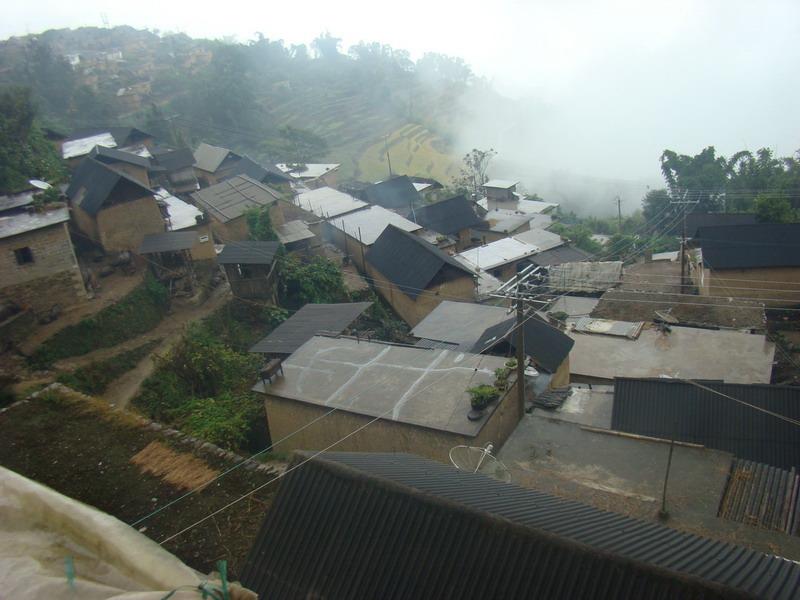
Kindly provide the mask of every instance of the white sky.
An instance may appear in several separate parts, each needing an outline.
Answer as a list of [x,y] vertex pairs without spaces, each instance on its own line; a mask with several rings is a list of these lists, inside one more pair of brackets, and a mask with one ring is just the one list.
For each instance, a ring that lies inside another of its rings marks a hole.
[[106,14],[111,25],[125,24],[204,37],[234,36],[243,42],[259,31],[269,38],[305,44],[325,29],[344,40],[343,48],[358,41],[378,41],[409,50],[416,59],[428,50],[463,57],[479,75],[485,76],[502,92],[524,100],[529,109],[516,115],[493,115],[490,107],[480,107],[487,118],[477,119],[461,134],[466,147],[494,145],[502,155],[545,171],[555,170],[616,178],[658,180],[658,157],[664,148],[693,154],[706,145],[715,145],[722,154],[769,145],[784,155],[800,149],[800,113],[796,106],[800,60],[800,0],[677,0],[533,1],[495,0],[491,2],[411,0],[391,3],[345,0],[189,2],[140,0],[132,3],[85,0],[73,3],[52,0],[6,3],[0,29],[0,38],[52,28],[102,24],[101,14]]

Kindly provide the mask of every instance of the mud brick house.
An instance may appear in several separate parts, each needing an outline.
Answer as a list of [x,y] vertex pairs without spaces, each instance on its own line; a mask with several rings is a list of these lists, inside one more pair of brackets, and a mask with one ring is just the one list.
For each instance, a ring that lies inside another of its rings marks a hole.
[[151,177],[158,180],[161,185],[173,193],[190,193],[196,191],[199,187],[194,168],[195,157],[189,148],[173,149],[155,148],[153,152],[153,157],[151,161]]
[[436,247],[413,234],[389,224],[366,255],[366,272],[373,280],[378,291],[410,326],[415,326],[444,300],[462,300],[466,302],[474,301],[476,293],[475,276],[471,270]]
[[478,228],[484,225],[484,221],[476,212],[473,204],[463,194],[454,197],[447,199],[415,209],[411,215],[411,219],[425,228],[446,236],[451,236],[456,239],[456,250],[461,251],[471,245],[471,229]]
[[87,299],[81,272],[72,245],[68,229],[69,210],[62,206],[39,212],[30,209],[30,203],[21,205],[8,197],[0,198],[0,299],[10,301],[23,308],[29,308],[40,315],[49,312],[55,305],[66,307],[77,304]]
[[145,234],[163,232],[166,228],[163,214],[151,189],[127,175],[91,158],[86,158],[76,171],[66,192],[72,208],[72,215],[76,228],[85,236],[109,252],[124,251],[134,251],[139,248]]
[[274,241],[235,241],[226,243],[216,260],[224,268],[234,296],[238,298],[253,299],[274,300],[275,296],[276,263],[275,258],[281,243]]
[[201,187],[207,187],[215,184],[224,178],[231,175],[231,170],[242,158],[242,156],[226,148],[211,145],[203,142],[198,147],[194,152],[194,166],[197,179]]
[[268,208],[273,228],[284,223],[284,216],[279,202],[280,196],[275,190],[244,175],[237,175],[210,187],[197,191],[191,196],[195,204],[209,215],[213,234],[220,243],[246,240],[250,237],[245,213],[251,208]]
[[149,171],[151,167],[150,159],[132,153],[111,148],[106,148],[101,146],[97,146],[90,152],[89,156],[95,160],[112,168],[136,180],[146,187],[150,187],[151,183],[149,175]]

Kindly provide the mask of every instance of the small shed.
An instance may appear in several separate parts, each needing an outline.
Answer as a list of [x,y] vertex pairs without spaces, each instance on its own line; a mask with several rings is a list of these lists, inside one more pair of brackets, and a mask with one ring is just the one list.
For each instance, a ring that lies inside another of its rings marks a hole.
[[192,292],[196,284],[191,248],[198,242],[198,234],[194,231],[173,231],[145,235],[139,248],[138,254],[146,258],[153,275],[160,281],[168,281],[171,288],[177,280],[186,279]]
[[224,268],[234,296],[240,298],[274,300],[275,258],[281,244],[276,241],[239,241],[227,243],[216,259]]

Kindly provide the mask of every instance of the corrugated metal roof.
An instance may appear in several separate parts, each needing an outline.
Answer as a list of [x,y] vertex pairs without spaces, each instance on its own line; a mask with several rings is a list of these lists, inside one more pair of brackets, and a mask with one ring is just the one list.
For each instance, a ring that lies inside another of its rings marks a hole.
[[360,200],[350,195],[329,187],[321,187],[314,190],[306,191],[301,193],[294,198],[293,203],[304,210],[308,211],[323,219],[332,218],[349,213],[367,206],[367,203]]
[[794,467],[790,470],[784,470],[761,463],[738,459],[733,462],[730,476],[720,505],[719,516],[726,519],[744,523],[766,529],[779,531],[792,535],[797,535],[800,528],[800,475]]
[[484,183],[482,187],[487,188],[505,189],[509,189],[517,185],[519,182],[515,180],[492,179]]
[[172,252],[182,250],[186,250],[192,248],[198,239],[197,233],[193,231],[183,232],[172,231],[170,232],[158,233],[145,235],[139,248],[139,254],[149,254],[163,252]]
[[117,147],[117,143],[110,131],[89,136],[84,138],[69,140],[62,143],[62,158],[67,159],[74,158],[88,154],[95,146],[101,146],[109,148]]
[[800,593],[800,567],[794,562],[635,519],[474,474],[412,455],[328,453],[288,472],[268,512],[241,576],[243,584],[265,598],[298,599],[313,598],[582,598],[635,599],[756,597],[788,600]]
[[275,165],[281,172],[288,174],[293,178],[298,179],[314,179],[322,176],[330,172],[339,168],[341,164],[335,163],[309,163],[293,164],[279,163]]
[[224,247],[217,257],[218,264],[247,264],[268,265],[272,263],[280,246],[280,242],[276,241],[235,241],[226,243]]
[[306,304],[292,316],[282,323],[267,336],[252,346],[249,351],[254,353],[275,354],[291,354],[313,337],[320,333],[328,333],[339,334],[372,305],[370,301],[356,303],[322,304]]
[[70,217],[68,208],[64,207],[42,212],[24,212],[13,214],[4,214],[0,215],[0,239],[6,238],[61,223],[69,220]]
[[299,241],[313,238],[314,234],[308,227],[306,223],[300,220],[291,220],[293,221],[288,221],[276,227],[276,232],[281,243],[288,244]]
[[225,223],[241,216],[250,208],[270,206],[278,201],[278,193],[267,186],[244,175],[238,175],[212,186],[193,193],[192,197],[196,203],[205,209],[221,222]]
[[541,266],[555,266],[567,263],[586,261],[591,259],[592,255],[578,248],[568,245],[563,245],[538,253],[530,258],[531,263]]
[[517,234],[513,237],[518,240],[532,245],[538,247],[540,251],[544,251],[566,244],[560,235],[543,229],[531,229],[531,230]]
[[439,249],[416,236],[389,224],[366,254],[366,260],[386,278],[412,299],[416,299],[444,268],[461,276],[473,277],[473,272]]
[[395,213],[380,206],[369,206],[339,217],[332,218],[328,221],[332,226],[367,246],[374,244],[386,227],[390,225],[407,232],[419,231],[421,226]]
[[[472,349],[485,330],[490,327],[505,321],[509,318],[509,312],[506,308],[495,306],[465,302],[459,302],[444,300],[419,323],[412,329],[411,334],[419,338],[424,338],[430,342],[435,341],[443,342],[464,350]],[[437,347],[430,345],[426,347]]]
[[494,209],[487,212],[484,217],[486,225],[477,226],[476,228],[480,230],[486,230],[497,233],[511,233],[531,222],[533,216],[504,209]]
[[458,255],[466,260],[480,269],[489,270],[536,254],[540,250],[536,247],[513,238],[504,238],[485,245],[467,250]]
[[169,217],[170,227],[170,231],[177,231],[198,225],[198,218],[202,219],[203,215],[202,211],[195,206],[184,201],[172,195],[163,188],[156,188],[154,192],[156,199],[166,205]]
[[[677,440],[694,443],[729,452],[737,457],[787,469],[800,466],[800,427],[691,384],[667,379],[637,379],[617,378],[615,384],[612,429],[668,439],[673,436]],[[729,384],[716,382],[709,382],[702,385],[742,401],[792,419],[800,419],[800,388],[764,385]]]
[[90,153],[90,156],[101,162],[107,163],[122,162],[147,169],[151,164],[148,158],[127,151],[101,146],[95,146]]
[[194,161],[197,168],[210,173],[214,173],[228,157],[230,155],[237,156],[230,150],[226,148],[211,145],[204,142],[203,141],[194,152]]

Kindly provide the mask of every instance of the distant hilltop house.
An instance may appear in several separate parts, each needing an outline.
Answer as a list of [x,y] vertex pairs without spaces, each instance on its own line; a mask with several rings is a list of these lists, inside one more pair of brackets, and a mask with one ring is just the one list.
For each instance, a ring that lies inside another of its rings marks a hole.
[[[471,408],[469,388],[483,384],[495,385],[495,369],[502,368],[507,359],[441,349],[418,348],[340,337],[329,337],[317,335],[303,344],[282,363],[282,374],[256,384],[253,391],[263,394],[269,430],[272,440],[290,437],[281,444],[285,450],[322,450],[336,441],[340,450],[387,452],[414,452],[445,462],[451,447],[460,444],[483,446],[490,441],[499,447],[515,428],[520,418],[514,386],[501,392],[501,396],[476,421],[468,418]],[[346,436],[377,417],[375,422],[356,435]],[[339,409],[315,424],[310,423],[333,408]]]
[[697,229],[691,242],[690,275],[702,296],[741,297],[760,300],[768,306],[785,306],[799,304],[800,280],[800,223],[786,224],[750,224],[701,227]]
[[337,184],[338,178],[338,171],[341,165],[337,163],[276,163],[276,168],[285,175],[289,176],[292,180],[302,184],[309,189],[315,189],[321,187],[333,187]]
[[444,300],[462,300],[470,303],[475,300],[477,291],[474,272],[441,250],[417,236],[394,226],[390,225],[385,228],[366,255],[366,272],[371,277],[378,292],[409,325],[415,326]]
[[38,211],[33,208],[34,191],[10,196],[0,196],[0,298],[5,302],[10,302],[24,309],[28,308],[40,315],[46,314],[57,305],[63,308],[85,301],[87,296],[78,262],[71,241],[68,226],[70,216],[68,208],[62,205]]
[[250,236],[246,217],[247,210],[253,208],[268,208],[273,227],[279,227],[284,221],[283,213],[279,202],[280,196],[275,190],[244,175],[237,175],[191,194],[193,202],[210,216],[213,235],[219,243],[247,240]]
[[64,140],[60,142],[60,149],[63,158],[71,169],[75,168],[80,162],[85,157],[97,146],[108,148],[113,148],[146,157],[150,157],[150,150],[155,142],[152,135],[139,129],[131,127],[110,127],[108,128],[92,128],[77,130]]
[[483,225],[484,221],[476,212],[473,204],[462,194],[457,196],[414,209],[411,215],[412,220],[427,229],[446,236],[451,236],[456,240],[455,250],[460,251],[472,244],[472,230]]
[[72,208],[72,216],[78,231],[107,251],[134,251],[139,248],[145,234],[163,232],[166,228],[162,212],[151,189],[132,177],[92,158],[85,158],[75,172],[66,193]]

